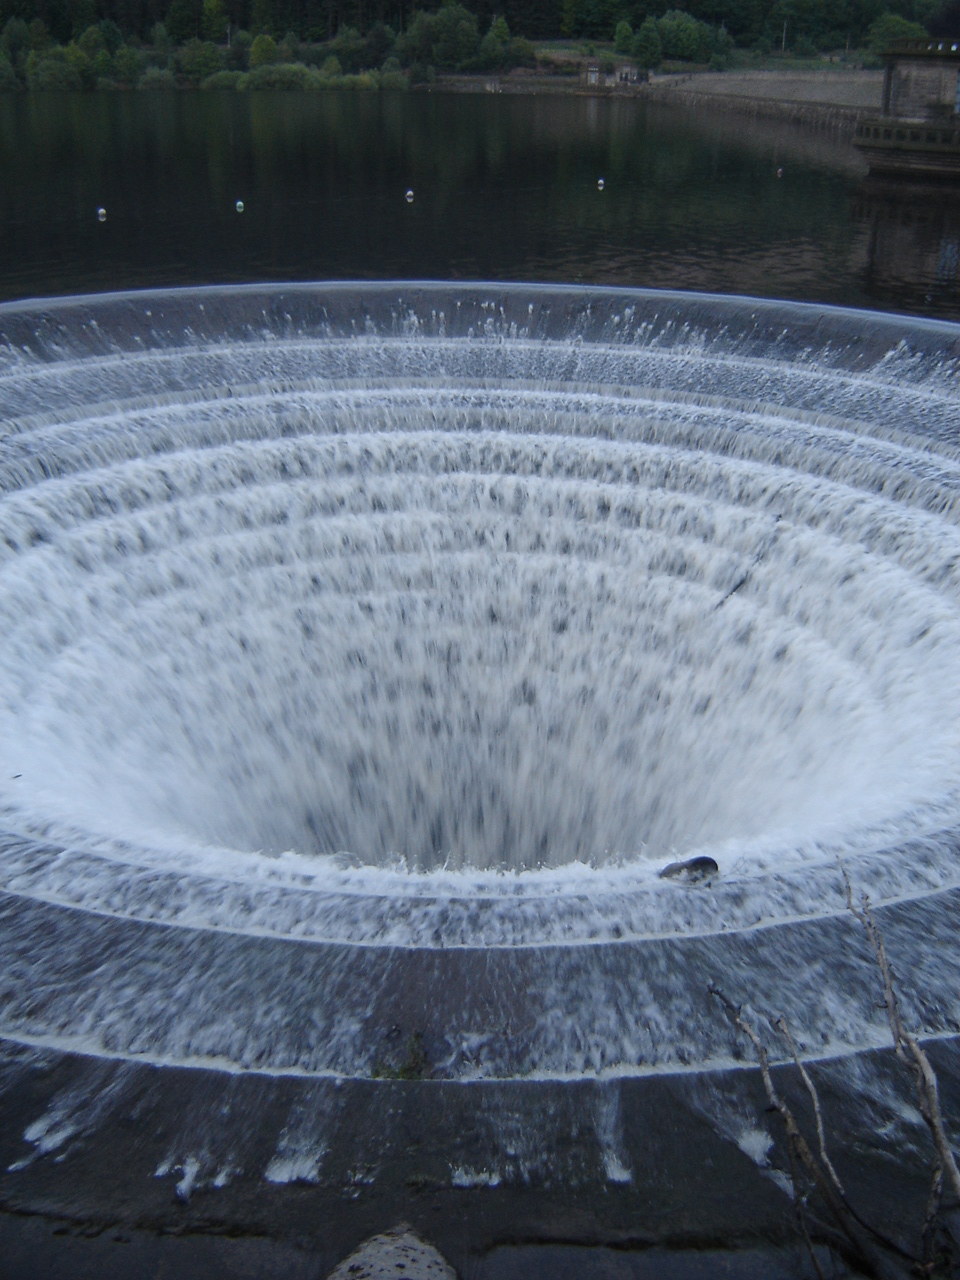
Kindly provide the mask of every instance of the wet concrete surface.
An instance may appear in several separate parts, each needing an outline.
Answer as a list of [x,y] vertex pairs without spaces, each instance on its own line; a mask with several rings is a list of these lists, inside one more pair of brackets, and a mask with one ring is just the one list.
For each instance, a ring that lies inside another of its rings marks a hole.
[[[373,1081],[340,1083],[342,1106],[333,1113],[315,1082],[125,1065],[116,1077],[77,1055],[20,1055],[6,1059],[0,1131],[0,1279],[168,1277],[322,1280],[363,1242],[405,1220],[454,1267],[461,1280],[653,1280],[729,1276],[733,1280],[794,1280],[809,1267],[797,1245],[786,1150],[754,1068],[615,1082],[615,1107],[604,1083],[501,1082],[480,1092],[444,1082]],[[931,1155],[922,1122],[910,1112],[909,1086],[889,1049],[809,1066],[820,1093],[831,1154],[855,1204],[867,1218],[913,1248],[922,1221]],[[328,1148],[318,1169],[279,1183],[265,1177],[280,1131],[290,1136],[297,1115],[325,1127]],[[947,1116],[958,1111],[957,1046],[929,1044]],[[812,1122],[804,1088],[791,1067],[774,1068],[778,1088],[808,1130]],[[549,1117],[554,1133],[548,1150],[523,1148],[524,1122]],[[62,1109],[69,1098],[98,1100],[92,1113]],[[186,1133],[204,1165],[176,1146]],[[228,1180],[213,1176],[232,1158],[236,1166]],[[59,1118],[41,1134],[36,1117]]]
[[[231,1238],[220,1236],[176,1236],[111,1228],[98,1232],[37,1215],[1,1214],[0,1219],[0,1280],[130,1280],[173,1280],[326,1280],[326,1262],[310,1245],[285,1243],[265,1238]],[[727,1250],[620,1249],[558,1244],[500,1246],[486,1254],[466,1259],[458,1273],[460,1280],[804,1280],[813,1274],[809,1261],[796,1246]],[[826,1250],[817,1250],[822,1269],[832,1280],[848,1273]],[[406,1272],[406,1280],[417,1280],[413,1272]]]

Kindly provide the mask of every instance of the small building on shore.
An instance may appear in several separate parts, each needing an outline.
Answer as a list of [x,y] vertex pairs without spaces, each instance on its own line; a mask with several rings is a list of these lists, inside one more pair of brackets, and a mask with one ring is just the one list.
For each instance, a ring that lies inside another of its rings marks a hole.
[[639,70],[634,63],[621,63],[605,67],[595,63],[589,63],[581,71],[581,80],[589,89],[604,90],[629,90],[650,79],[648,72]]
[[887,58],[880,115],[862,118],[856,126],[854,142],[869,163],[871,172],[952,176],[960,177],[960,40],[925,40],[907,42],[891,48]]
[[608,75],[607,84],[613,87],[634,85],[647,78],[646,76],[641,76],[635,64],[625,63],[616,66],[612,76]]

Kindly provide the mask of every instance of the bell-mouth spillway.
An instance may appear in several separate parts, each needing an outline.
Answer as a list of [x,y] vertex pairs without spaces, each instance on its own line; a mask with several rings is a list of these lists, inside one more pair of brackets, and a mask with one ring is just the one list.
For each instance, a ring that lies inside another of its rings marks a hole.
[[[960,888],[960,327],[821,307],[645,291],[416,283],[180,289],[0,306],[0,1034],[8,1099],[37,1071],[74,1063],[34,1111],[2,1124],[8,1201],[57,1159],[82,1159],[128,1103],[138,1069],[182,1082],[184,1072],[290,1092],[268,1115],[215,1124],[212,1106],[169,1116],[146,1161],[191,1193],[258,1179],[272,1186],[391,1180],[387,1138],[367,1133],[364,1161],[345,1155],[346,1092],[472,1089],[437,1125],[431,1177],[455,1189],[557,1179],[629,1186],[642,1176],[621,1091],[657,1077],[711,1079],[740,1066],[744,1048],[708,986],[787,1018],[807,1059],[860,1065],[886,1042],[870,953],[847,909],[840,864],[881,920],[914,1027],[947,1044],[960,1029],[956,920]],[[749,1154],[745,1102],[696,1103],[721,1138]],[[587,1088],[590,1137],[550,1154],[558,1114]],[[707,880],[660,875],[665,865],[700,855],[717,863]]]

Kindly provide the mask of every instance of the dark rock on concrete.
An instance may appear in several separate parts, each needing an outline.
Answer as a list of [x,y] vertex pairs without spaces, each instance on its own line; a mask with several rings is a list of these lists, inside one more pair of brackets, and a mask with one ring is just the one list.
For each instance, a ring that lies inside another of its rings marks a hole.
[[702,881],[718,873],[719,869],[717,862],[709,856],[698,856],[687,860],[671,862],[664,867],[659,873],[661,878],[674,879],[682,878],[692,882]]

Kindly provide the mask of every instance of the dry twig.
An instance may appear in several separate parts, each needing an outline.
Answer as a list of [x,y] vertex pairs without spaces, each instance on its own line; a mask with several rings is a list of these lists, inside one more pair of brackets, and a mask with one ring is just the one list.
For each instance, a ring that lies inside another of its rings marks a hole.
[[924,1264],[930,1266],[933,1256],[933,1232],[942,1199],[943,1179],[943,1168],[938,1159],[935,1169],[927,1205],[926,1213],[921,1235],[921,1255]]
[[844,1197],[846,1193],[827,1153],[824,1129],[818,1094],[812,1080],[800,1060],[791,1034],[782,1014],[777,1020],[771,1020],[773,1026],[787,1040],[796,1066],[811,1098],[816,1124],[820,1158],[839,1194]]
[[776,1091],[771,1074],[767,1050],[755,1028],[743,1017],[741,1008],[735,1004],[718,988],[711,983],[710,992],[724,1005],[738,1029],[750,1039],[757,1054],[764,1086],[771,1107],[778,1112],[784,1125],[791,1154],[812,1182],[824,1203],[858,1256],[878,1280],[906,1280],[906,1274],[900,1266],[884,1255],[874,1243],[869,1230],[865,1229],[846,1203],[845,1198],[837,1189],[832,1178],[810,1148],[798,1126],[793,1113]]
[[801,1194],[800,1179],[796,1157],[792,1148],[788,1143],[788,1153],[790,1165],[791,1180],[794,1194],[794,1206],[798,1229],[805,1244],[812,1263],[817,1274],[818,1280],[826,1280],[815,1251],[803,1210],[806,1200],[806,1196]]
[[756,1028],[736,1005],[712,983],[709,990],[723,1005],[738,1028],[753,1044],[770,1108],[778,1113],[785,1128],[798,1227],[819,1278],[823,1276],[804,1214],[807,1197],[801,1187],[801,1171],[810,1182],[840,1230],[840,1235],[824,1221],[816,1224],[818,1236],[843,1252],[849,1252],[879,1280],[907,1280],[906,1273],[894,1258],[902,1258],[918,1272],[929,1273],[935,1265],[935,1230],[946,1180],[960,1204],[960,1173],[945,1132],[935,1071],[917,1038],[903,1026],[891,967],[866,894],[861,895],[859,906],[855,905],[850,881],[841,863],[848,909],[864,928],[871,942],[884,987],[884,1002],[897,1058],[910,1068],[914,1078],[921,1112],[932,1136],[937,1155],[921,1236],[922,1265],[895,1243],[864,1221],[848,1202],[843,1186],[827,1152],[825,1129],[817,1088],[802,1062],[784,1017],[769,1020],[772,1026],[785,1040],[812,1104],[819,1154],[815,1154],[805,1139],[790,1108],[775,1090],[766,1047]]
[[859,909],[854,903],[851,884],[845,868],[841,865],[848,908],[865,929],[871,941],[884,984],[884,999],[897,1057],[911,1067],[914,1075],[921,1113],[930,1130],[937,1151],[938,1161],[947,1175],[954,1196],[960,1203],[960,1173],[945,1131],[940,1105],[936,1075],[926,1054],[915,1037],[903,1027],[893,981],[893,974],[886,956],[883,940],[874,920],[867,895],[862,893]]

